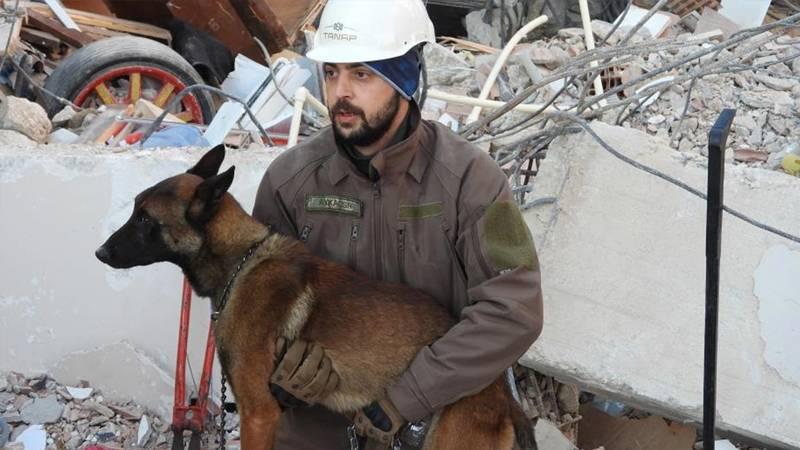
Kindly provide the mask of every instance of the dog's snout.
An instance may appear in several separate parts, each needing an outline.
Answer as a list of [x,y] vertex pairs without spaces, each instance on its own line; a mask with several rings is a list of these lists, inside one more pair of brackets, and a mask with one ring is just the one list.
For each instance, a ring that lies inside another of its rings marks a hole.
[[110,261],[111,257],[111,253],[107,247],[108,246],[102,245],[104,246],[99,247],[95,252],[96,257],[102,262],[107,264]]

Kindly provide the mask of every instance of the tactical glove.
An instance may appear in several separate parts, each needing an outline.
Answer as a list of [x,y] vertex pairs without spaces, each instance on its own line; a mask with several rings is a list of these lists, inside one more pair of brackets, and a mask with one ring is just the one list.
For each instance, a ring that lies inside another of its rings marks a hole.
[[406,421],[394,405],[387,397],[377,402],[374,402],[356,413],[354,420],[357,434],[385,444],[390,444],[394,436],[400,429]]
[[270,379],[270,391],[283,408],[311,406],[334,391],[338,385],[339,379],[321,345],[300,340],[288,342],[283,338],[278,338],[275,355],[276,361],[275,368]]

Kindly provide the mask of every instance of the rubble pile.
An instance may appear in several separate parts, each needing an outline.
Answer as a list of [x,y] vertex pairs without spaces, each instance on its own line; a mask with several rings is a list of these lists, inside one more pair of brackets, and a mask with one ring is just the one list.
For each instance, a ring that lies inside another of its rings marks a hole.
[[[800,93],[800,39],[789,32],[797,17],[784,19],[785,26],[764,26],[725,36],[721,31],[694,33],[682,25],[675,25],[660,37],[653,37],[645,26],[629,36],[630,28],[617,27],[599,20],[591,21],[598,48],[587,52],[583,29],[565,27],[551,37],[517,45],[502,69],[489,97],[503,102],[545,104],[555,111],[643,131],[669,142],[686,160],[707,156],[707,133],[723,108],[737,108],[737,113],[729,140],[729,161],[780,170],[785,156],[800,144],[800,111],[797,106]],[[518,161],[546,148],[552,138],[567,131],[563,122],[551,120],[547,110],[534,115],[511,111],[474,129],[467,118],[472,107],[455,106],[434,100],[425,106],[427,117],[447,124],[478,142],[491,143],[499,156],[504,148],[516,151],[527,142],[532,143],[527,151],[518,152]],[[426,48],[430,88],[476,98],[500,52],[477,43],[471,47],[462,43],[446,42]],[[605,95],[596,96],[591,81],[599,71]],[[549,134],[549,138],[542,145],[537,139]],[[590,62],[598,62],[599,70],[590,68]]]
[[[79,386],[64,386],[45,375],[27,378],[22,374],[11,372],[7,374],[0,374],[0,434],[4,431],[2,425],[3,421],[7,426],[5,437],[0,435],[0,448],[6,450],[82,449],[105,450],[142,448],[155,449],[170,448],[172,440],[170,425],[152,412],[133,402],[116,402],[105,399],[101,391],[94,389],[85,381]],[[230,440],[238,437],[238,415],[228,413],[226,423]],[[212,433],[206,433],[204,439],[213,441]],[[202,448],[211,448],[211,444]]]

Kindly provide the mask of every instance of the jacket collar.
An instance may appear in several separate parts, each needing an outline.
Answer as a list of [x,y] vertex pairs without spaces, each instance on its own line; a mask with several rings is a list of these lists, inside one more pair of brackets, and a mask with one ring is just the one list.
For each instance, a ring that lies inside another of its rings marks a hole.
[[[417,183],[421,183],[428,161],[421,148],[429,142],[427,138],[429,133],[417,106],[412,106],[409,111],[411,123],[413,130],[407,138],[378,152],[372,159],[371,163],[374,169],[378,171],[382,179],[392,180],[406,173],[410,174]],[[336,150],[327,167],[331,184],[335,185],[348,176],[363,177],[343,149],[336,144],[331,125],[325,132],[327,136],[324,143],[334,146]]]

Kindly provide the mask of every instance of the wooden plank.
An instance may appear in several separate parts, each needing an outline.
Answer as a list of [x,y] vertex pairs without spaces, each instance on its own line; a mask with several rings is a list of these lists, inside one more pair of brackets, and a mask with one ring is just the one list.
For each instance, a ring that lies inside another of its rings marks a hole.
[[[62,44],[61,40],[52,34],[47,32],[26,27],[22,27],[20,37],[25,41],[51,54],[55,53],[59,53]],[[0,29],[0,33],[2,33],[2,29]]]
[[63,3],[66,8],[103,15],[112,16],[113,14],[105,0],[63,0]]
[[71,46],[79,48],[94,41],[92,38],[80,32],[70,30],[65,27],[57,20],[39,12],[36,8],[27,9],[28,22],[31,27],[45,31],[52,34]]
[[[67,8],[67,12],[74,21],[81,25],[85,25],[104,28],[110,30],[124,33],[147,37],[167,43],[171,43],[171,33],[167,30],[162,28],[147,24],[75,10]],[[50,18],[54,17],[53,13],[46,5],[25,1],[20,1],[20,5],[24,7],[29,11],[35,11],[41,15]]]
[[167,0],[108,0],[109,7],[115,16],[135,21],[146,23],[168,29],[173,16],[167,5]]
[[[286,32],[288,40],[293,42],[303,25],[314,21],[321,11],[322,7],[326,2],[322,0],[269,0],[269,5]],[[267,0],[259,0],[264,4]]]
[[241,53],[258,62],[264,63],[264,59],[261,51],[251,36],[248,30],[228,0],[171,0],[166,4],[173,15],[210,34],[219,40],[234,54]]
[[242,21],[253,36],[259,38],[266,47],[270,53],[275,53],[280,51],[289,46],[286,31],[270,6],[263,0],[230,0],[230,3]]
[[683,17],[695,11],[700,12],[707,7],[715,10],[719,8],[720,4],[719,0],[673,0],[668,3],[666,9],[679,16]]

